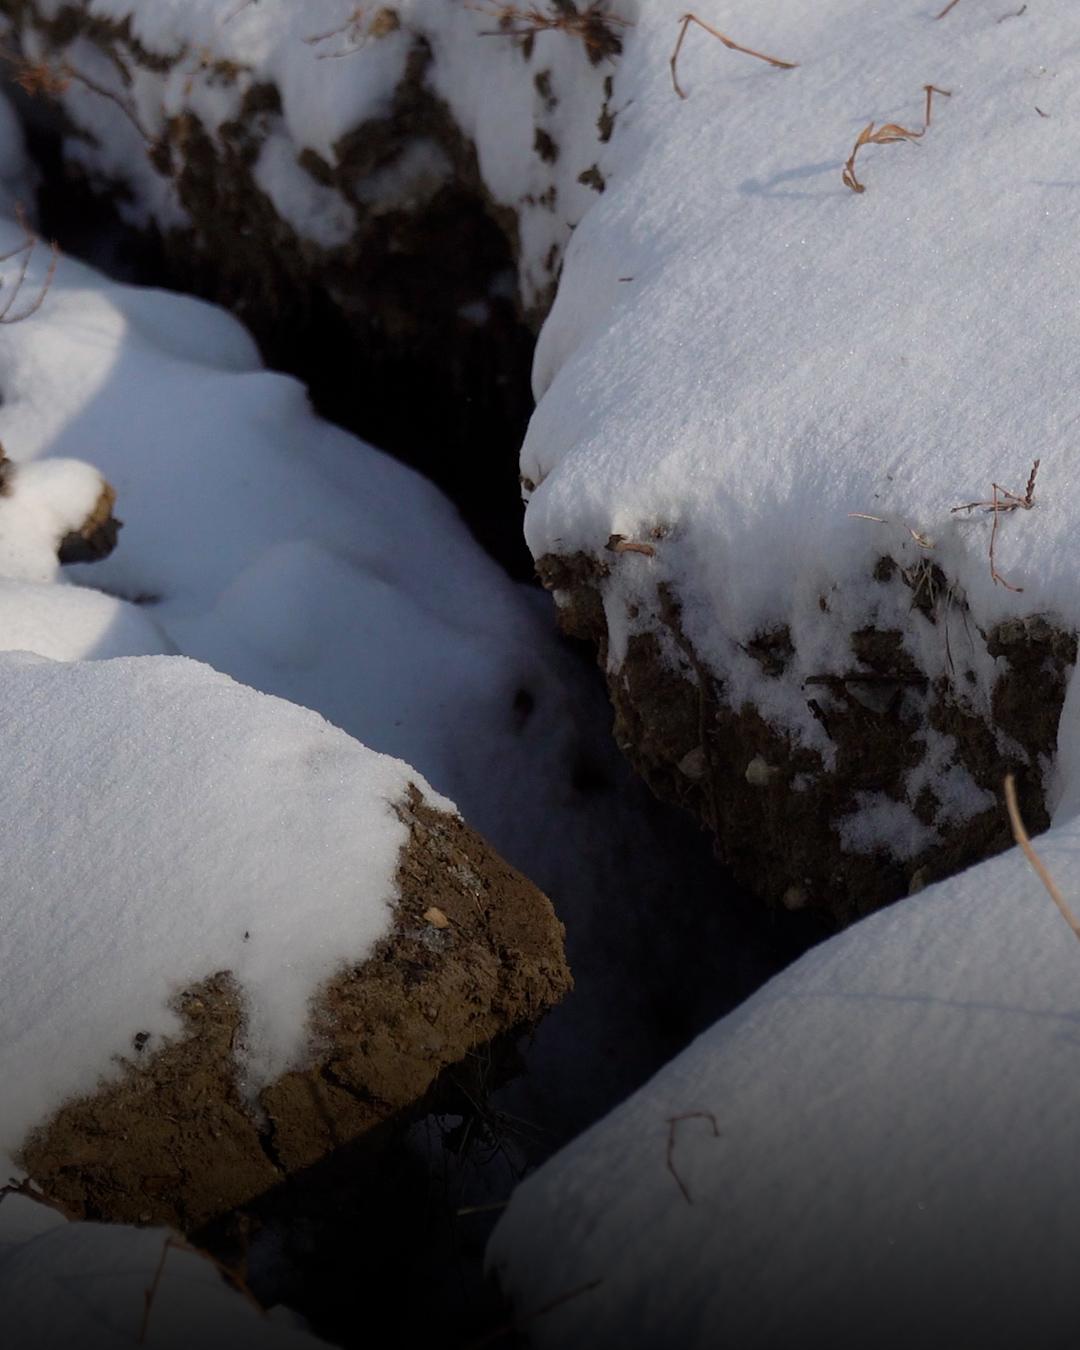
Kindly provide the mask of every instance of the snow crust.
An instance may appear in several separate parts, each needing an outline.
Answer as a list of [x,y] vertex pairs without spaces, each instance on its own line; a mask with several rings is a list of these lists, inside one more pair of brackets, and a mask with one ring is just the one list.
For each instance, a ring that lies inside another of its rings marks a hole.
[[306,1048],[307,1004],[322,982],[346,964],[360,963],[389,928],[398,858],[408,832],[392,809],[417,777],[406,765],[369,751],[311,711],[254,692],[192,660],[174,656],[56,663],[24,652],[0,656],[5,693],[0,751],[0,801],[8,819],[19,822],[0,847],[4,877],[0,994],[5,1035],[0,1047],[0,1075],[10,1087],[0,1099],[0,1149],[11,1150],[68,1097],[92,1090],[114,1056],[129,1056],[135,1033],[174,1034],[181,1024],[165,1005],[172,996],[218,971],[231,971],[245,994],[249,1025],[242,1057],[254,1087],[281,1072]]
[[[488,1254],[522,1317],[579,1290],[527,1324],[530,1345],[571,1349],[590,1345],[710,1347],[844,1347],[1072,1345],[1078,1310],[1073,1258],[1080,1235],[1080,1171],[1075,1124],[1080,1106],[1077,1027],[1080,954],[1075,940],[1021,855],[1014,850],[867,919],[802,958],[700,1038],[631,1099],[521,1184],[494,1235]],[[1075,872],[1080,826],[1074,818],[1041,838],[1040,853],[1063,886]]]
[[[113,1350],[140,1345],[166,1350],[187,1350],[191,1346],[237,1350],[310,1350],[326,1344],[300,1328],[288,1314],[267,1315],[228,1287],[214,1265],[165,1229],[67,1222],[62,1215],[24,1194],[9,1194],[0,1199],[0,1298],[6,1311],[5,1344],[11,1350],[67,1350],[75,1344],[90,1350]],[[148,1315],[145,1295],[155,1290]]]
[[[1011,613],[1041,611],[1074,628],[1080,618],[1069,556],[1075,533],[1072,368],[1078,326],[1072,245],[1077,207],[1063,128],[1080,108],[1074,7],[1050,0],[1006,21],[987,5],[961,4],[941,22],[919,5],[779,1],[766,12],[748,0],[725,6],[721,26],[739,41],[797,63],[798,70],[775,70],[691,28],[679,64],[686,100],[675,96],[668,67],[680,6],[662,1],[642,9],[619,63],[619,86],[635,96],[616,125],[608,190],[574,231],[556,304],[541,335],[534,375],[540,400],[522,455],[522,472],[536,483],[525,525],[533,553],[598,551],[613,531],[634,539],[665,531],[654,558],[623,554],[606,600],[616,667],[632,624],[627,612],[668,581],[684,601],[684,624],[700,655],[723,674],[734,706],[747,698],[810,745],[823,739],[799,691],[800,677],[832,666],[848,632],[869,625],[904,627],[928,670],[944,668],[941,635],[918,617],[898,625],[870,572],[884,552],[906,567],[924,557],[939,564],[984,630]],[[1000,518],[996,565],[1022,596],[993,583],[987,557],[991,521],[985,513],[950,514],[954,505],[989,498],[994,479],[1022,495],[1034,459],[1042,459],[1034,510]],[[840,166],[870,119],[922,130],[927,83],[951,92],[934,100],[932,125],[919,142],[865,147],[856,164],[867,191],[857,196],[841,183]],[[790,680],[767,682],[738,643],[783,621],[797,650]],[[977,669],[980,690],[993,673]]]
[[[541,304],[562,267],[562,285],[541,334],[533,376],[539,403],[522,452],[522,477],[532,483],[525,528],[533,554],[588,552],[614,564],[603,591],[614,669],[633,633],[655,625],[657,587],[668,584],[680,600],[683,629],[736,708],[745,701],[831,765],[834,749],[800,688],[805,677],[834,670],[853,630],[902,629],[909,653],[932,680],[961,652],[973,713],[986,716],[998,666],[968,636],[1017,613],[1042,612],[1065,628],[1080,624],[1069,559],[1075,512],[1068,442],[1080,415],[1071,394],[1078,322],[1073,247],[1076,207],[1066,128],[1080,106],[1076,39],[1069,0],[1044,0],[1018,14],[963,1],[939,22],[928,8],[854,0],[778,0],[766,13],[752,0],[733,0],[716,19],[735,40],[799,65],[780,71],[691,27],[679,57],[680,99],[668,67],[684,6],[671,0],[613,5],[622,55],[593,64],[581,39],[563,30],[535,32],[530,49],[499,31],[495,8],[452,0],[405,0],[394,7],[400,27],[376,37],[373,15],[348,1],[232,0],[91,0],[95,16],[122,21],[168,66],[136,72],[128,97],[149,135],[187,108],[214,134],[259,80],[279,87],[283,109],[265,120],[258,177],[282,215],[315,244],[342,240],[349,216],[298,163],[305,148],[333,163],[340,138],[386,113],[417,41],[432,52],[423,77],[473,145],[491,199],[517,215],[519,289],[526,306]],[[166,226],[183,219],[173,186],[149,166],[144,145],[108,102],[74,85],[64,98],[102,144],[70,147],[94,170],[132,183],[137,210]],[[909,609],[907,594],[872,581],[874,562],[887,553],[904,569],[935,563],[949,584],[937,624]],[[1041,460],[1033,508],[998,518],[996,566],[1020,594],[993,581],[987,555],[992,518],[982,511],[954,514],[952,507],[989,498],[994,480],[1022,495],[1034,460]],[[841,166],[869,121],[924,131],[927,84],[937,87],[931,124],[917,141],[864,147],[855,166],[867,190],[858,196],[841,182]],[[796,652],[784,679],[763,681],[747,640],[785,624]],[[358,201],[414,189],[419,144],[354,188]],[[656,542],[655,555],[601,553],[614,533]],[[870,819],[844,826],[854,848],[877,837]],[[101,81],[116,81],[101,52],[78,52]],[[956,769],[933,736],[926,747],[943,777]]]
[[[686,873],[671,865],[670,831],[609,741],[610,710],[576,655],[563,649],[545,596],[513,583],[483,554],[446,500],[418,475],[313,415],[299,383],[263,370],[249,334],[223,311],[186,297],[113,283],[65,257],[41,309],[26,323],[0,327],[0,437],[24,484],[59,460],[87,461],[117,489],[116,514],[125,522],[114,554],[91,565],[66,566],[52,584],[0,578],[0,646],[68,660],[182,652],[250,686],[313,709],[363,743],[415,766],[499,851],[550,896],[568,928],[568,954],[580,978],[578,992],[542,1027],[530,1050],[530,1075],[511,1089],[514,1111],[563,1133],[594,1118],[667,1057],[674,1034],[659,1024],[653,1009],[682,999],[671,987],[690,889],[708,906],[714,883],[702,879],[688,826]],[[713,961],[748,987],[760,956],[733,955],[736,921],[717,911]],[[665,933],[646,936],[641,916],[660,893],[677,912]],[[0,252],[22,237],[14,225],[0,224]],[[39,249],[26,284],[41,280],[46,259]],[[4,519],[15,528],[21,520],[17,492]],[[47,553],[44,537],[32,536],[35,558]],[[26,575],[22,547],[9,571]]]

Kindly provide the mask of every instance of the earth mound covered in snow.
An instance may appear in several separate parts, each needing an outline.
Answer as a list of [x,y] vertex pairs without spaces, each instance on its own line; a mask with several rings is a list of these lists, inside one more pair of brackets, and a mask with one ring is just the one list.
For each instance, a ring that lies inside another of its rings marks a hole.
[[187,235],[192,253],[213,253],[233,181],[262,194],[245,227],[260,258],[381,260],[371,224],[385,210],[400,234],[450,184],[464,184],[509,239],[523,306],[547,314],[532,375],[538,403],[521,456],[528,544],[571,632],[592,640],[608,673],[620,744],[657,792],[692,811],[742,879],[771,901],[847,919],[1001,848],[1007,841],[997,795],[1005,771],[1017,773],[1027,820],[1045,826],[1052,803],[1055,733],[1080,624],[1069,560],[1075,519],[1069,456],[1075,317],[1067,126],[1077,101],[1071,4],[1053,0],[1004,16],[965,1],[938,16],[915,4],[780,0],[765,17],[753,0],[732,0],[721,22],[734,51],[694,24],[671,65],[682,9],[672,1],[612,4],[597,36],[586,7],[506,8],[417,0],[370,14],[346,3],[238,5],[94,0],[82,11],[34,0],[13,16],[26,60],[62,74],[58,96],[80,135],[67,153],[102,182],[126,186],[133,218]]
[[[1005,1350],[1023,1343],[1064,1350],[1075,1343],[1080,1294],[1073,1272],[1080,1231],[1080,1161],[1075,1144],[1080,1098],[1080,949],[1018,849],[865,919],[807,954],[702,1036],[629,1100],[547,1163],[516,1191],[489,1247],[489,1258],[515,1303],[519,1326],[534,1350],[583,1350],[587,1347],[771,1350],[792,1346],[824,1350],[978,1347]],[[1043,860],[1062,885],[1073,875],[1080,836],[1075,775],[1071,776],[1071,818],[1038,841]]]
[[217,1266],[174,1233],[158,1228],[68,1222],[65,1215],[25,1190],[0,1193],[0,1294],[7,1317],[3,1341],[10,1350],[68,1350],[76,1344],[86,1350],[120,1350],[139,1345],[155,1350],[186,1350],[194,1344],[208,1350],[313,1350],[326,1343],[305,1332],[287,1312],[264,1313],[240,1288],[230,1288]]
[[251,690],[185,657],[149,657],[64,663],[18,652],[0,657],[5,691],[0,794],[19,829],[4,835],[4,931],[0,968],[5,1036],[0,1052],[0,1149],[73,1214],[195,1228],[263,1194],[336,1147],[420,1104],[443,1068],[538,1019],[569,987],[560,926],[543,895],[499,859],[407,765],[367,750],[313,712]]

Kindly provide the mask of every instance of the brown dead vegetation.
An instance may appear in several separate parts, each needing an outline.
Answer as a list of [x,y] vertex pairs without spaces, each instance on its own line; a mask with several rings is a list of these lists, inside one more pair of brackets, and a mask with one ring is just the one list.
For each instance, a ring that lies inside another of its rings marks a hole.
[[467,6],[495,20],[499,28],[483,32],[481,36],[506,36],[533,39],[537,33],[545,31],[562,31],[582,41],[590,61],[595,66],[605,59],[612,59],[622,52],[622,42],[618,29],[631,26],[630,21],[617,16],[608,4],[595,0],[579,9],[573,0],[550,0],[546,11],[534,6],[523,7],[510,3],[488,0],[488,3],[472,3]]
[[15,311],[16,302],[22,294],[28,271],[39,238],[28,222],[20,205],[16,210],[16,218],[25,233],[22,242],[13,249],[0,255],[0,264],[15,258],[20,258],[19,267],[14,282],[8,287],[0,276],[0,324],[14,324],[27,319],[40,308],[51,285],[58,265],[59,249],[55,241],[50,244],[51,255],[46,274],[35,297]]
[[996,539],[1000,515],[1020,510],[1030,511],[1034,505],[1034,490],[1040,462],[1037,458],[1033,463],[1023,496],[1015,494],[994,481],[991,485],[992,491],[990,500],[972,502],[952,508],[952,514],[964,511],[982,510],[994,514],[989,544],[989,556],[991,576],[994,582],[1013,592],[1022,592],[1024,588],[1010,583],[997,571],[995,559]]
[[680,31],[669,63],[671,70],[674,90],[680,98],[684,99],[688,97],[678,82],[677,71],[677,61],[690,25],[695,24],[719,40],[724,46],[730,50],[751,56],[779,69],[797,69],[797,63],[779,59],[737,43],[693,13],[687,13],[680,17]]
[[887,144],[905,141],[914,142],[922,138],[931,125],[933,95],[938,94],[944,97],[951,97],[951,92],[929,84],[923,86],[925,94],[924,123],[922,130],[913,130],[894,123],[887,123],[875,129],[875,123],[871,122],[861,131],[843,168],[842,177],[844,184],[857,194],[865,193],[865,185],[858,180],[855,173],[855,161],[859,151],[866,144]]

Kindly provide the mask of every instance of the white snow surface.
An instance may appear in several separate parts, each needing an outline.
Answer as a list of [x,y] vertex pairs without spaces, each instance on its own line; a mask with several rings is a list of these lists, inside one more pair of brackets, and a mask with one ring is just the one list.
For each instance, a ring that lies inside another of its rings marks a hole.
[[[649,1073],[673,1047],[653,1012],[657,1003],[678,1003],[668,972],[681,947],[688,893],[710,906],[715,883],[702,877],[689,827],[687,871],[671,864],[671,824],[658,816],[609,741],[610,709],[575,655],[562,648],[546,596],[512,583],[481,551],[443,496],[418,475],[313,415],[299,382],[264,370],[249,334],[222,310],[182,296],[113,283],[65,257],[41,308],[26,322],[0,328],[0,439],[16,467],[13,496],[0,502],[0,555],[8,528],[9,576],[0,575],[0,647],[68,660],[182,652],[251,686],[315,710],[363,743],[415,766],[497,849],[551,897],[565,923],[579,990],[545,1023],[530,1051],[531,1073],[514,1088],[516,1110],[561,1132],[590,1120]],[[118,491],[119,547],[103,562],[62,568],[53,583],[23,581],[34,558],[55,573],[52,517],[20,513],[21,484],[46,483],[60,460],[79,460],[96,485],[100,471]],[[728,939],[716,942],[715,959],[745,983],[761,953],[746,959]],[[659,894],[678,910],[664,934],[646,934],[641,916]],[[39,248],[25,283],[33,295],[48,261]],[[0,223],[0,252],[22,240],[16,225]],[[738,926],[717,911],[716,932]]]
[[[257,80],[274,81],[283,110],[267,120],[259,175],[281,213],[316,243],[340,240],[348,220],[297,162],[305,148],[333,162],[340,137],[386,112],[415,38],[431,46],[426,79],[474,145],[488,192],[518,214],[520,292],[527,306],[540,300],[562,263],[562,284],[540,337],[533,377],[539,402],[521,456],[522,475],[532,483],[525,530],[533,553],[600,553],[611,534],[657,540],[655,556],[620,554],[603,589],[615,668],[632,633],[655,624],[657,586],[672,585],[697,654],[722,677],[732,705],[751,699],[764,717],[831,761],[833,748],[800,689],[805,676],[834,670],[855,629],[903,629],[910,653],[932,679],[958,658],[974,712],[987,712],[997,667],[967,636],[1017,613],[1043,612],[1065,627],[1080,625],[1080,606],[1069,560],[1075,517],[1069,440],[1080,420],[1072,368],[1080,323],[1073,244],[1079,207],[1066,134],[1080,107],[1080,48],[1072,0],[1040,0],[1020,12],[964,0],[938,21],[934,7],[888,0],[777,0],[768,7],[742,0],[702,13],[740,43],[799,64],[780,71],[691,26],[679,58],[680,99],[668,69],[683,3],[613,0],[623,54],[595,65],[572,32],[536,32],[529,58],[518,39],[497,32],[496,6],[457,0],[402,0],[398,30],[374,36],[374,12],[346,1],[90,0],[94,15],[131,21],[137,39],[175,64],[139,73],[123,93],[151,134],[182,109],[194,110],[213,134]],[[75,83],[65,98],[102,145],[71,146],[96,169],[132,183],[137,209],[167,225],[180,218],[174,186],[151,169],[138,135],[112,104]],[[951,588],[938,623],[910,611],[906,592],[871,580],[873,565],[886,552],[905,568],[927,559],[941,566]],[[996,566],[1019,593],[993,581],[987,555],[992,517],[951,508],[990,497],[992,481],[1022,495],[1034,460],[1041,460],[1033,507],[998,519]],[[863,147],[856,165],[865,194],[844,187],[840,168],[868,122],[924,129],[925,85],[937,86],[932,123],[918,141]],[[783,680],[762,681],[747,639],[779,624],[788,626],[796,654]],[[96,79],[116,80],[100,51],[74,52]],[[848,824],[853,847],[874,834],[873,822]],[[559,150],[554,164],[536,153],[538,130]],[[942,776],[952,772],[940,745],[927,743]],[[214,73],[223,60],[239,68],[233,80]]]
[[[119,1350],[140,1345],[161,1350],[218,1350],[313,1350],[326,1344],[301,1329],[287,1313],[264,1314],[240,1293],[230,1289],[214,1265],[166,1229],[67,1222],[60,1213],[24,1194],[0,1196],[0,1299],[5,1310],[4,1344],[10,1350],[67,1350],[76,1345],[88,1350]],[[147,1291],[154,1293],[147,1311]]]
[[397,861],[408,830],[393,812],[413,780],[427,787],[406,765],[366,749],[313,712],[253,691],[192,660],[170,656],[59,663],[25,652],[0,656],[5,694],[0,739],[0,807],[17,827],[6,831],[0,854],[4,878],[0,948],[0,1078],[8,1086],[0,1099],[0,1154],[10,1151],[68,1097],[93,1090],[115,1057],[128,1056],[137,1031],[157,1039],[181,1028],[167,1001],[196,982],[230,970],[245,996],[248,1025],[240,1058],[253,1088],[282,1072],[306,1051],[308,1001],[339,968],[361,962],[390,927]]
[[[869,574],[886,551],[906,566],[925,556],[940,565],[982,629],[1015,612],[1042,611],[1075,628],[1080,616],[1073,571],[1076,398],[1072,359],[1080,326],[1073,244],[1079,207],[1065,128],[1080,111],[1080,48],[1073,4],[1047,0],[999,23],[1001,7],[962,2],[940,23],[920,4],[782,0],[767,7],[737,0],[710,17],[739,41],[800,65],[785,71],[732,51],[692,26],[679,61],[686,100],[674,95],[668,63],[681,7],[663,1],[642,8],[618,66],[618,89],[634,94],[616,126],[607,191],[574,231],[557,300],[540,338],[534,376],[540,400],[522,455],[522,472],[536,483],[525,525],[533,553],[599,551],[612,532],[644,539],[662,529],[655,558],[623,554],[606,596],[616,666],[633,623],[648,623],[656,584],[670,582],[683,602],[683,624],[700,655],[722,674],[733,705],[747,698],[810,745],[824,740],[799,687],[801,676],[833,668],[850,632],[863,626],[903,627],[925,670],[945,668],[941,627],[897,613]],[[1034,459],[1042,459],[1033,508],[999,519],[997,568],[1023,595],[993,583],[987,556],[991,521],[985,513],[951,514],[953,506],[990,497],[993,480],[1022,495]],[[841,183],[840,166],[870,119],[922,129],[926,83],[951,92],[934,100],[932,124],[919,142],[864,147],[856,164],[867,191],[857,196]],[[738,644],[779,622],[789,624],[796,654],[789,679],[768,682]],[[995,674],[977,665],[979,699]],[[968,646],[954,612],[953,647]],[[934,544],[928,552],[909,533],[914,529]]]
[[165,654],[176,651],[143,609],[100,592],[81,587],[38,583],[0,578],[0,643],[5,650],[28,651],[59,660]]
[[[1074,1259],[1080,1236],[1080,1156],[1075,1143],[1080,1101],[1080,948],[1019,851],[1012,851],[869,918],[809,953],[706,1033],[633,1097],[522,1183],[494,1235],[488,1253],[535,1347],[712,1350],[715,1346],[831,1348],[1072,1346],[1078,1309]],[[1080,824],[1074,819],[1041,837],[1040,852],[1063,886],[1076,874]]]

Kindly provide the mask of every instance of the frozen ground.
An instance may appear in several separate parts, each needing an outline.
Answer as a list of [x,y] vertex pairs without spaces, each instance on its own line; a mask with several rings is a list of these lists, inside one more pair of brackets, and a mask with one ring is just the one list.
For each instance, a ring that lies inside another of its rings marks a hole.
[[5,694],[5,725],[0,757],[4,812],[19,823],[4,842],[4,940],[0,950],[4,1035],[0,1050],[0,1074],[7,1085],[0,1108],[0,1165],[11,1170],[10,1154],[69,1097],[91,1092],[115,1062],[129,1057],[136,1032],[153,1048],[182,1027],[167,1000],[223,970],[232,971],[246,997],[248,1024],[241,1060],[252,1091],[281,1073],[306,1051],[308,1002],[345,963],[360,963],[390,928],[397,864],[409,831],[393,812],[415,776],[407,765],[367,750],[313,712],[255,692],[188,659],[171,656],[60,662],[17,651],[0,656]]
[[[772,1347],[951,1346],[1069,1346],[1074,1343],[1078,1292],[1071,1272],[1080,1231],[1080,1173],[1075,1124],[1080,1106],[1080,948],[1022,856],[1017,851],[979,866],[863,922],[808,954],[699,1039],[630,1100],[521,1185],[495,1234],[489,1253],[521,1316],[560,1302],[528,1325],[530,1344],[571,1349],[588,1346]],[[1064,886],[1074,877],[1080,827],[1072,814],[1038,843],[1046,863]]]
[[[537,410],[522,454],[532,552],[601,555],[613,534],[645,547],[617,554],[602,592],[615,670],[631,635],[654,626],[660,585],[678,592],[686,635],[728,691],[827,760],[832,749],[801,688],[866,627],[902,629],[905,654],[933,681],[962,659],[972,710],[991,720],[995,659],[964,635],[1033,613],[1071,631],[1080,624],[1073,574],[1077,188],[1068,133],[1080,108],[1078,41],[1068,0],[936,7],[890,0],[726,4],[713,18],[736,40],[798,65],[778,70],[691,27],[679,60],[680,99],[668,64],[682,6],[620,4],[622,57],[597,67],[565,30],[536,33],[530,59],[471,5],[414,0],[381,35],[362,27],[350,55],[303,40],[326,31],[348,46],[350,4],[189,5],[95,0],[96,15],[133,18],[140,40],[177,60],[131,86],[132,109],[151,132],[184,107],[218,126],[261,74],[283,92],[260,172],[281,214],[306,229],[346,230],[287,150],[333,155],[336,137],[385,108],[416,32],[433,44],[432,81],[469,137],[494,198],[520,212],[522,295],[540,297],[565,247],[561,287],[537,348]],[[849,931],[766,988],[520,1190],[492,1252],[539,1344],[762,1344],[863,1344],[1050,1343],[1075,1307],[1068,1262],[1077,1234],[1073,1041],[1076,944],[1016,854],[981,866]],[[571,925],[605,872],[625,876],[635,818],[567,788],[583,750],[598,754],[570,672],[530,602],[483,566],[430,488],[311,418],[296,385],[262,372],[236,326],[194,303],[109,286],[68,265],[34,323],[0,332],[0,431],[13,458],[86,457],[117,485],[128,521],[120,550],[85,581],[134,599],[170,644],[270,691],[310,705],[378,748],[407,755],[558,902]],[[78,152],[100,173],[131,180],[142,217],[177,221],[172,185],[150,171],[137,130],[76,85],[65,96],[103,145]],[[1043,849],[1064,882],[1076,840],[1076,681],[1066,695],[1056,768],[1041,762],[1058,822]],[[871,576],[883,553],[909,569],[936,562],[956,606],[938,627],[882,593]],[[850,847],[913,848],[911,811],[867,794],[843,829]],[[983,806],[942,736],[931,748],[945,811]],[[747,640],[777,625],[790,630],[794,662],[786,680],[764,681]],[[610,891],[596,943],[639,944],[637,903]],[[858,151],[855,192],[840,170],[867,124],[902,127]],[[1016,494],[1006,515],[951,509],[988,498],[996,481]],[[234,87],[215,80],[200,52],[250,67]],[[559,149],[554,161],[532,153],[538,126]],[[613,1018],[604,1033],[623,1048],[636,1038]],[[420,155],[406,186],[439,169]]]

